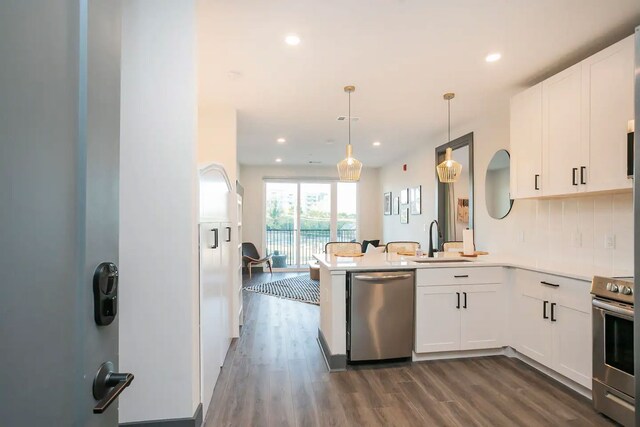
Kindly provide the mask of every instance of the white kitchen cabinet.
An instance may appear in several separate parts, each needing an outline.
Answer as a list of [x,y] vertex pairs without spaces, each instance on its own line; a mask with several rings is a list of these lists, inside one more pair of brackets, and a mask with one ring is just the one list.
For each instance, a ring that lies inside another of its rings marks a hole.
[[503,334],[506,315],[506,304],[501,284],[491,284],[489,285],[467,285],[460,288],[462,302],[460,312],[460,350],[466,350],[492,348],[497,348],[503,346]]
[[[633,118],[633,97],[634,65],[633,36],[630,36],[513,97],[511,104],[511,197],[516,198],[573,195],[577,193],[609,191],[617,191],[632,188],[632,182],[626,177],[626,138],[628,121]],[[536,175],[541,175],[541,180],[536,180]]]
[[582,62],[583,101],[583,134],[588,148],[587,161],[582,167],[582,182],[587,191],[602,191],[631,188],[633,183],[627,176],[626,164],[627,138],[627,125],[634,115],[633,97],[634,75],[634,47],[633,38],[629,37],[605,49]]
[[516,275],[517,299],[512,321],[515,330],[513,347],[521,353],[586,387],[591,389],[592,361],[592,348],[591,309],[588,283],[571,279],[523,270],[519,270]]
[[[517,325],[517,330],[514,335],[516,339],[514,347],[523,354],[540,363],[546,366],[550,366],[552,362],[551,349],[551,328],[549,327],[548,320],[543,317],[543,311],[545,308],[545,300],[529,295],[519,294],[518,309],[514,310],[515,316],[513,320]],[[547,314],[549,309],[549,304],[547,300],[546,306]]]
[[591,325],[592,313],[557,304],[554,309],[554,322],[552,328],[552,339],[553,357],[552,366],[554,370],[586,387],[591,389],[592,377],[592,332]]
[[[417,278],[416,303],[415,353],[425,353],[479,349],[498,348],[504,346],[504,335],[506,320],[506,302],[502,284],[494,282],[502,281],[502,269],[494,267],[482,267],[478,268],[443,268],[418,270]],[[476,279],[481,284],[470,284]]]
[[542,190],[542,84],[540,83],[514,96],[511,101],[510,136],[511,163],[510,174],[510,190],[512,198],[527,198],[541,196]]
[[544,81],[542,85],[543,111],[542,129],[543,167],[543,195],[551,196],[575,193],[579,192],[579,174],[580,166],[584,164],[583,153],[585,147],[583,143],[582,130],[582,71],[581,64],[577,64]]
[[460,311],[457,307],[459,291],[457,287],[449,286],[418,286],[416,294],[416,325],[415,348],[416,353],[423,353],[445,351],[454,351],[460,349],[460,326],[461,322]]

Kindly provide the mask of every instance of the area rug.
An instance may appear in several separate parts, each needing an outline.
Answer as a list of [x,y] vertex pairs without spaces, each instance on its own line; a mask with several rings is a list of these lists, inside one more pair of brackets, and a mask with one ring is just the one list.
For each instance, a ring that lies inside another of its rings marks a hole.
[[319,281],[311,280],[308,274],[304,274],[271,282],[249,286],[244,288],[245,290],[286,299],[298,301],[312,304],[319,305]]

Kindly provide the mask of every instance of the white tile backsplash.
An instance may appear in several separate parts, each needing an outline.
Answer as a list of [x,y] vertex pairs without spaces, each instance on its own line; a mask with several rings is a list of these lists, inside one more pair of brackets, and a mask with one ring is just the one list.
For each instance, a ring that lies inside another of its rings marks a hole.
[[[495,253],[515,253],[530,259],[539,267],[561,270],[566,269],[608,276],[633,275],[633,199],[631,193],[563,198],[540,200],[516,200],[514,208],[512,247],[508,249],[496,247],[488,248]],[[605,239],[608,234],[615,235],[615,248],[605,248]],[[523,233],[525,238],[521,240]]]
[[[615,247],[613,250],[613,276],[628,276],[633,275],[633,200],[631,195],[623,194],[618,194],[613,196],[613,232],[615,240]],[[604,240],[602,244],[604,247]]]

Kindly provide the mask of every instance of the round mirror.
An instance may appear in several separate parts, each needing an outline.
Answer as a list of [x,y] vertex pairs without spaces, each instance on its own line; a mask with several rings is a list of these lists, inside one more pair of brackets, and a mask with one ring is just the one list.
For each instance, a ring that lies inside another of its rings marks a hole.
[[494,155],[487,168],[485,183],[485,191],[487,211],[492,218],[501,219],[507,216],[511,209],[513,201],[510,197],[510,154],[505,150],[498,150]]

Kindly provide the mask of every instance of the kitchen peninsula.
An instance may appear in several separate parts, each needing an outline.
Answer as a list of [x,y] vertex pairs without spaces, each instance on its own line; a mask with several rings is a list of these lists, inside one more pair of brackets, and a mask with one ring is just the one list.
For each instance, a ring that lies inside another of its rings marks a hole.
[[536,267],[490,255],[465,259],[456,253],[434,258],[405,256],[394,253],[370,254],[357,257],[340,257],[324,254],[315,254],[320,266],[320,324],[318,339],[330,371],[345,370],[348,362],[347,339],[347,286],[349,273],[378,271],[391,272],[411,271],[415,273],[415,305],[406,309],[414,312],[412,361],[503,354],[519,358],[585,395],[589,395],[591,387],[591,317],[590,272],[572,273]]

